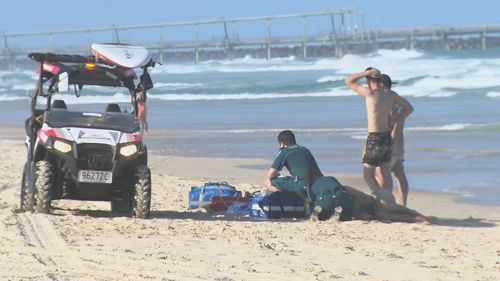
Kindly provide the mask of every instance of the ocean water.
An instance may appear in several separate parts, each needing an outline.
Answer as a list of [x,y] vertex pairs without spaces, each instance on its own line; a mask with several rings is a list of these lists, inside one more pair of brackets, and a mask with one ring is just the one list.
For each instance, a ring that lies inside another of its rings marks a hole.
[[[323,172],[332,175],[339,173],[361,173],[360,159],[366,133],[366,115],[364,99],[348,89],[343,82],[346,76],[370,66],[376,67],[388,74],[398,83],[392,88],[412,103],[416,111],[407,119],[405,131],[406,144],[405,165],[411,188],[452,193],[459,195],[459,200],[472,203],[500,205],[500,50],[427,53],[410,50],[382,50],[368,55],[348,55],[341,58],[303,59],[293,57],[268,60],[246,58],[229,61],[208,61],[200,63],[166,64],[158,66],[151,72],[156,87],[149,92],[149,126],[157,132],[146,137],[151,153],[171,155],[215,157],[257,157],[272,160],[277,152],[276,136],[283,128],[295,131],[299,143],[309,148],[316,157]],[[0,124],[21,126],[29,111],[29,100],[26,96],[37,82],[33,68],[13,71],[0,70]],[[69,94],[62,95],[70,108],[85,110],[103,110],[108,102],[119,102],[123,108],[127,108],[128,94],[121,89],[105,89],[87,86],[79,99]],[[261,168],[264,176],[268,166]]]

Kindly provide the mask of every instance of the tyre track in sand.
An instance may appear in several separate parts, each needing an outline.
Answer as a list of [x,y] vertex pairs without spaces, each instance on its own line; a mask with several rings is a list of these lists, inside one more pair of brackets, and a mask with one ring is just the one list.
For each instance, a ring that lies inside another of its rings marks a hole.
[[1,185],[0,188],[0,194],[5,191],[11,188],[12,188],[12,186],[6,185]]
[[60,234],[53,226],[48,216],[44,214],[16,213],[17,226],[27,246],[34,247],[33,256],[38,262],[44,266],[45,272],[45,276],[50,279],[56,280],[68,278],[89,278],[88,271],[82,268],[83,262],[79,257],[78,252],[71,249],[67,243]]
[[[19,213],[15,215],[17,222],[17,226],[27,246],[37,248],[33,253],[34,258],[40,263],[46,266],[49,271],[57,270],[66,267],[66,261],[58,256],[59,249],[62,247],[59,235],[42,219],[42,215],[27,213]],[[52,276],[46,276],[50,278]]]
[[[50,220],[52,216],[43,214],[21,213],[15,214],[17,222],[17,227],[27,246],[35,248],[31,250],[34,259],[45,268],[45,277],[55,280],[64,279],[93,279],[118,280],[161,279],[165,278],[165,273],[158,269],[158,264],[152,264],[148,259],[141,255],[117,253],[110,251],[100,251],[82,246],[71,246],[64,238],[54,226]],[[177,276],[180,278],[187,277],[182,274]],[[165,260],[165,266],[171,261]],[[124,274],[124,269],[128,269],[128,273]],[[68,233],[68,238],[72,233]],[[134,269],[132,273],[129,269]]]

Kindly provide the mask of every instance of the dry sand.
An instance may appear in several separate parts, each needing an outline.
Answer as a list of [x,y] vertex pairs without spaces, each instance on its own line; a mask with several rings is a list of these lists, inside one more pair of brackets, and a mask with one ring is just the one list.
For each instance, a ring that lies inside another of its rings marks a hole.
[[[152,157],[153,201],[151,219],[142,220],[111,215],[109,203],[59,200],[54,203],[51,215],[17,212],[22,165],[25,158],[25,149],[21,141],[0,140],[0,280],[278,280],[500,280],[500,208],[458,204],[448,195],[412,191],[408,205],[427,215],[434,215],[440,218],[438,225],[355,221],[341,223],[333,219],[325,222],[312,222],[301,220],[257,221],[247,218],[216,216],[200,211],[187,211],[187,193],[191,186],[199,185],[208,180],[225,180],[245,191],[257,190],[266,170],[254,168],[269,164],[270,160],[246,159],[220,159],[165,157]],[[358,176],[336,175],[344,183],[361,188],[365,185]]]

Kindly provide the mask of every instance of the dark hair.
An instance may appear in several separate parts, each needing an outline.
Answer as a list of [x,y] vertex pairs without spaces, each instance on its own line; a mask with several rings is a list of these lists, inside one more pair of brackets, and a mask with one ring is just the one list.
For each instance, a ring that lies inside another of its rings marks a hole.
[[115,103],[111,103],[107,105],[105,111],[108,112],[121,112],[119,105]]
[[290,130],[286,130],[281,132],[280,132],[278,136],[278,142],[282,143],[287,146],[290,145],[296,144],[296,141],[294,133]]
[[[380,76],[376,77],[366,77],[367,81],[370,82],[380,82]],[[374,69],[377,69],[373,67],[368,67],[364,70],[366,71]]]
[[381,74],[380,77],[380,81],[383,85],[384,86],[389,89],[391,89],[392,85],[393,84],[391,79],[389,75],[385,74]]

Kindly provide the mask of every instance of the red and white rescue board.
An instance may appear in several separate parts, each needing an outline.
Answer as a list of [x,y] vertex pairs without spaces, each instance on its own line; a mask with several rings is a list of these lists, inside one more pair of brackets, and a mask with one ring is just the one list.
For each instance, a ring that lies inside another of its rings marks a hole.
[[134,68],[143,66],[147,64],[151,59],[151,55],[149,51],[145,48],[140,46],[126,45],[122,44],[92,44],[91,47],[92,52],[97,58],[102,60],[108,63],[117,65],[122,67],[129,68]]

